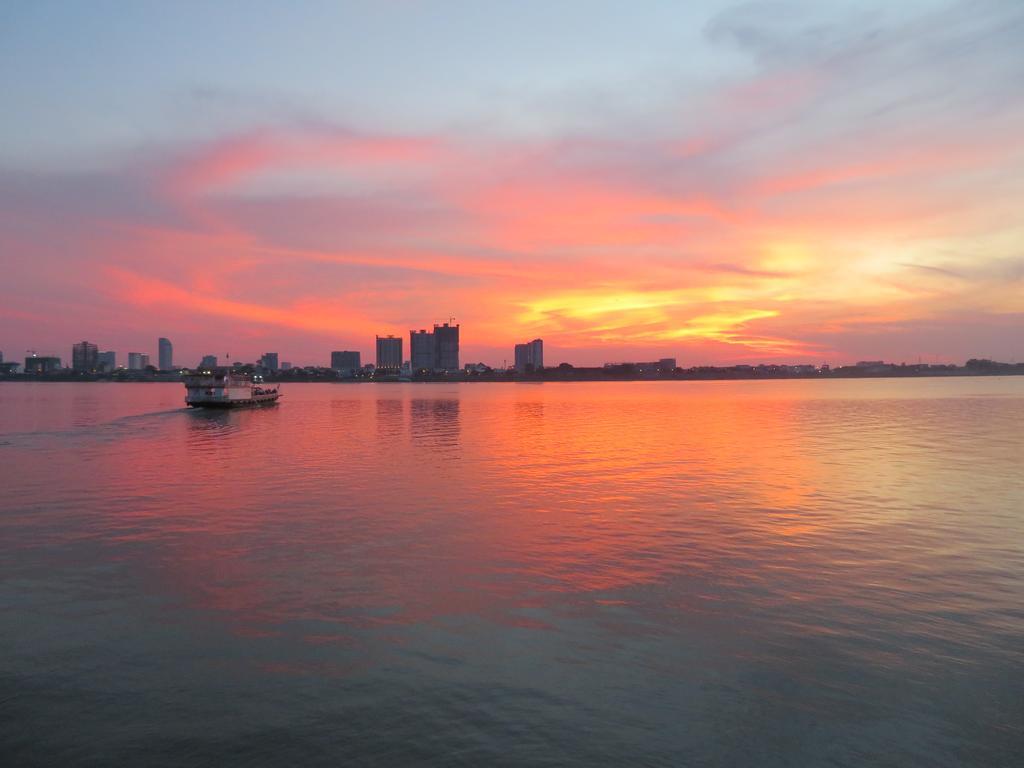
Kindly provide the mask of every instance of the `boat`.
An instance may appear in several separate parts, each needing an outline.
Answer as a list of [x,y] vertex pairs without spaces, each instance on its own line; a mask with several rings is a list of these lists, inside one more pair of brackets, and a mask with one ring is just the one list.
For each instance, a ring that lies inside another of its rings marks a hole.
[[232,408],[265,406],[275,404],[281,395],[279,387],[270,388],[263,385],[262,377],[234,371],[230,369],[214,369],[195,372],[184,377],[186,392],[185,402],[189,407],[216,408]]

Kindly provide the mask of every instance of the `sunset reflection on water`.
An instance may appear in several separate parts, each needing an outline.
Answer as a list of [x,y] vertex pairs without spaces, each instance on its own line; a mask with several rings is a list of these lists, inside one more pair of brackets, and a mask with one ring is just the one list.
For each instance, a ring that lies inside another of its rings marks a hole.
[[[5,479],[3,615],[11,640],[0,671],[15,691],[11,722],[26,724],[48,706],[55,658],[72,680],[101,672],[117,682],[81,701],[116,722],[150,723],[146,707],[127,709],[125,694],[177,713],[193,727],[210,713],[190,699],[203,695],[237,706],[241,695],[274,703],[247,713],[256,726],[272,722],[282,707],[331,717],[294,726],[310,742],[380,759],[412,760],[423,739],[470,762],[512,754],[517,761],[624,764],[724,755],[743,760],[752,744],[776,744],[774,765],[827,754],[838,763],[885,754],[952,766],[955,755],[993,759],[1019,744],[1024,601],[1023,379],[945,381],[498,385],[294,385],[275,409],[213,413],[182,410],[177,393],[159,385],[4,385],[0,437]],[[71,761],[85,749],[69,735],[54,748]],[[405,721],[387,738],[372,723],[380,717]],[[112,730],[105,736],[128,756],[134,745]],[[919,739],[955,745],[953,751],[929,752]],[[246,737],[222,722],[224,744]],[[721,728],[742,721],[739,741]],[[167,688],[168,663],[182,678]],[[331,731],[337,717],[359,724]]]

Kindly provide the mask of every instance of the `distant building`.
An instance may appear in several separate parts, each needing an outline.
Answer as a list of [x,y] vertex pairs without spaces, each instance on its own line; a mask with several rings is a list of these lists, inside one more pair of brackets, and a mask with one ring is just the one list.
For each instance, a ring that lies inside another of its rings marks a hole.
[[356,371],[361,368],[361,356],[359,351],[333,351],[331,354],[331,368],[345,376],[351,376]]
[[515,368],[518,372],[523,373],[542,370],[544,366],[543,361],[543,339],[536,339],[530,342],[515,345],[514,355],[515,359]]
[[433,332],[422,329],[418,331],[410,330],[410,358],[411,368],[413,372],[425,370],[432,371],[438,367],[438,363],[435,346],[435,337]]
[[858,361],[855,367],[857,375],[868,374],[880,374],[893,370],[894,366],[883,361]]
[[77,372],[96,372],[98,365],[98,349],[97,345],[85,341],[73,344],[72,353],[72,369]]
[[390,372],[396,373],[400,370],[403,358],[402,351],[402,339],[391,335],[384,337],[378,335],[376,338],[376,368],[379,370],[383,369]]
[[656,361],[644,362],[640,362],[624,365],[632,365],[635,372],[643,374],[648,373],[663,373],[675,371],[676,366],[676,362],[675,358],[662,358]]
[[204,355],[198,366],[201,369],[210,369],[218,367],[218,357],[215,355]]
[[285,371],[291,370],[293,366],[291,362],[283,361],[280,366],[280,370]]
[[445,323],[441,325],[434,324],[433,334],[435,343],[435,369],[450,372],[458,371],[460,367],[459,360],[459,324],[451,325]]
[[116,360],[116,351],[104,351],[98,353],[98,370],[109,373],[115,371],[117,367]]
[[259,365],[263,368],[269,371],[277,371],[279,366],[278,361],[278,353],[274,352],[267,352],[259,359]]
[[18,373],[18,371],[20,364],[16,362],[0,362],[0,375],[6,375]]
[[150,364],[150,358],[148,354],[135,352],[128,352],[128,370],[145,370]]
[[24,368],[25,374],[47,374],[56,372],[62,369],[60,357],[51,356],[39,356],[33,355],[25,358]]
[[0,363],[3,363],[3,354],[4,353],[0,352]]
[[173,367],[173,344],[166,338],[162,337],[158,339],[158,353],[159,369],[163,371],[171,370]]

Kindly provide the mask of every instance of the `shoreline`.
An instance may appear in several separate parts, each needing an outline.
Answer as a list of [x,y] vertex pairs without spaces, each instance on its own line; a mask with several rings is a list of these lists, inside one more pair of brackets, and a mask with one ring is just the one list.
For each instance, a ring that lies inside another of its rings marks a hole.
[[[725,376],[703,375],[647,376],[605,376],[593,375],[533,377],[475,376],[454,377],[390,378],[333,378],[310,376],[292,378],[272,377],[265,379],[266,383],[287,384],[336,384],[341,385],[386,384],[528,384],[594,382],[620,383],[742,381],[839,381],[874,379],[987,378],[1024,376],[1024,370],[1003,371],[959,371],[899,373],[894,372],[851,374],[731,375]],[[182,377],[158,377],[118,378],[99,376],[36,376],[20,374],[0,378],[0,383],[67,383],[90,384],[100,383],[143,384],[182,383]]]

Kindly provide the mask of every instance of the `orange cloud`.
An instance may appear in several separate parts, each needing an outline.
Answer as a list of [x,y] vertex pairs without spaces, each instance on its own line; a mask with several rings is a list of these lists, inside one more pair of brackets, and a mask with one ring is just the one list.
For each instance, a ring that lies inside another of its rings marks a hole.
[[352,312],[337,304],[329,305],[314,299],[295,301],[279,307],[227,299],[186,289],[169,282],[143,276],[119,268],[109,267],[105,271],[107,278],[113,282],[113,287],[121,301],[139,308],[172,307],[175,311],[233,319],[256,325],[273,325],[290,329],[320,333],[350,333],[353,329],[369,334],[373,331],[365,316]]

